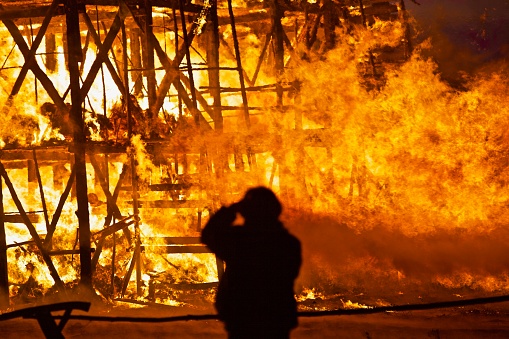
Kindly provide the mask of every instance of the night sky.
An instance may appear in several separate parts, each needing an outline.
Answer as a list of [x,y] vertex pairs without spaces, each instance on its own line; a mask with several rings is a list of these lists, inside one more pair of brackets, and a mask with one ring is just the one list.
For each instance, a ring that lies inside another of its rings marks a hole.
[[432,55],[437,62],[445,78],[454,82],[462,73],[476,74],[480,71],[492,71],[504,66],[509,56],[509,0],[417,0],[421,5],[417,5],[410,0],[405,1],[407,8],[417,20],[420,34],[417,42],[431,36],[433,47]]

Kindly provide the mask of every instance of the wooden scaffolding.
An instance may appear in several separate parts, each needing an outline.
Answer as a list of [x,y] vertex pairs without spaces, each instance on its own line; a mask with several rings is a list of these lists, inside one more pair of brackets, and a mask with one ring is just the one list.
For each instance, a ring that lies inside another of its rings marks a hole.
[[[195,155],[196,172],[224,180],[225,173],[245,173],[257,167],[255,154],[271,151],[278,136],[270,133],[250,133],[253,117],[270,108],[250,105],[249,97],[263,94],[272,104],[271,109],[284,113],[291,105],[298,91],[298,84],[286,82],[284,72],[293,58],[303,58],[314,49],[324,52],[334,47],[337,26],[355,24],[371,25],[375,17],[384,20],[406,20],[404,1],[324,1],[312,3],[285,1],[247,2],[247,8],[234,7],[232,0],[224,2],[191,2],[180,0],[39,0],[35,1],[8,1],[0,5],[0,17],[6,32],[23,57],[2,111],[3,115],[16,115],[20,91],[32,72],[34,78],[34,106],[42,106],[37,94],[43,90],[53,110],[69,117],[67,140],[53,140],[35,147],[19,145],[16,141],[0,149],[0,184],[7,188],[17,209],[16,213],[7,213],[0,195],[0,309],[9,305],[9,273],[7,269],[7,250],[27,243],[8,244],[5,235],[5,223],[24,223],[31,236],[30,243],[36,247],[54,280],[55,288],[63,294],[67,290],[51,258],[61,255],[80,255],[80,285],[92,290],[94,274],[105,243],[119,232],[132,249],[132,259],[121,284],[120,294],[124,295],[132,274],[136,272],[137,293],[141,296],[142,278],[141,254],[150,248],[139,235],[140,209],[193,209],[197,214],[197,231],[201,225],[201,215],[204,210],[217,208],[221,201],[221,192],[210,192],[203,201],[180,198],[179,193],[192,189],[204,189],[195,181],[189,181],[190,154]],[[172,199],[147,200],[140,195],[136,170],[137,161],[130,142],[135,134],[143,134],[147,152],[162,165],[173,169],[173,180],[148,185],[148,191],[173,193]],[[116,125],[125,134],[123,139],[111,132],[108,140],[94,141],[88,132],[86,110],[96,118],[111,118],[107,101],[110,91],[119,92],[123,99],[119,107],[124,121]],[[52,243],[64,205],[71,195],[76,202],[78,248],[53,250]],[[8,170],[26,168],[34,196],[39,194],[43,210],[35,214],[31,207],[23,205]],[[107,210],[102,231],[92,232],[90,226],[90,210],[95,201],[87,180],[91,171],[105,201]],[[208,253],[197,237],[162,237],[166,253]],[[328,129],[311,130],[303,128],[301,115],[296,115],[294,132],[310,146],[325,147],[330,154],[332,145],[325,142]],[[243,41],[247,38],[244,27],[251,27],[262,43],[255,66],[248,70],[243,63]],[[45,200],[45,190],[40,173],[41,167],[52,168],[54,186],[63,192],[54,211],[48,211]],[[103,111],[94,109],[89,97],[95,82],[102,78]],[[65,58],[65,87],[51,74],[58,73],[59,54]],[[273,83],[259,85],[260,70],[269,63]],[[130,213],[123,213],[119,207],[119,197],[130,191]],[[380,60],[370,53],[371,76],[380,75]],[[407,35],[397,54],[405,59],[412,49]],[[115,182],[109,172],[109,163],[122,163],[122,169]],[[160,114],[168,118],[162,131],[154,127]],[[175,103],[176,118],[171,118],[165,108],[169,101]],[[233,93],[241,100],[233,106],[223,98]],[[198,49],[207,51],[201,62],[191,59]],[[179,133],[179,142],[168,141],[163,133],[175,134]],[[198,85],[197,74],[206,74],[209,83]],[[225,84],[222,79],[226,73],[235,79],[235,85]],[[45,223],[45,234],[36,231],[35,222]],[[226,123],[230,112],[235,112],[236,124]],[[141,110],[136,98],[142,98],[148,108]],[[11,80],[2,73],[7,67],[1,67],[2,84]],[[110,77],[114,88],[105,85],[104,76]],[[297,45],[304,45],[306,53],[297,50]],[[188,119],[187,125],[177,124]],[[219,275],[223,263],[218,263]],[[227,63],[220,51],[227,55]],[[91,64],[85,71],[85,62]],[[295,19],[289,24],[287,18]]]

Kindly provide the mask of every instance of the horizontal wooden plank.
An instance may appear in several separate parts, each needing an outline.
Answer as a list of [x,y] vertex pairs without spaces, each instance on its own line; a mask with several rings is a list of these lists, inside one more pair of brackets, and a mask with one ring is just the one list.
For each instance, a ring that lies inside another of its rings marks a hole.
[[[149,190],[158,192],[171,191],[189,189],[193,187],[198,188],[199,188],[199,186],[194,184],[186,183],[182,184],[154,184],[148,185]],[[132,191],[132,186],[122,186],[121,189],[123,191]]]
[[[149,201],[140,200],[138,203],[140,208],[171,208],[175,209],[182,208],[205,208],[211,204],[211,202],[206,200],[180,200],[176,201],[164,200],[157,200]],[[130,203],[132,204],[132,200]]]
[[[57,250],[48,252],[48,254],[51,256],[64,255],[78,255],[80,254],[80,250],[78,249],[74,250]],[[95,248],[91,248],[91,253],[93,253],[95,252]]]
[[[5,214],[4,217],[4,221],[10,223],[24,223],[23,219],[20,214]],[[37,223],[41,221],[41,219],[40,215],[32,213],[27,213],[27,215],[29,219],[32,223]]]
[[155,245],[182,245],[193,244],[200,245],[202,244],[201,239],[200,237],[143,237],[142,239],[142,243],[144,244]]
[[188,253],[192,254],[205,253],[212,253],[208,247],[204,246],[160,246],[144,245],[141,247],[143,251],[156,253],[177,254],[183,254]]
[[160,282],[157,286],[163,286],[166,288],[181,290],[194,290],[209,289],[218,286],[218,282],[196,283],[180,283],[180,284]]
[[[60,146],[47,148],[48,147],[40,148],[36,148],[36,155],[38,162],[45,161],[70,161],[71,155],[68,151],[66,147]],[[0,161],[5,161],[33,160],[33,149],[13,149],[9,150],[0,150]]]

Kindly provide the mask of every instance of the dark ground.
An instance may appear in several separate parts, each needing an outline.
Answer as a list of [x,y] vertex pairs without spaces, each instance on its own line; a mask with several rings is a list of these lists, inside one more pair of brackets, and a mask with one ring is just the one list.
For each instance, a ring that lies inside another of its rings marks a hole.
[[[299,327],[292,332],[291,338],[392,338],[457,338],[461,339],[476,338],[509,338],[509,302],[493,304],[419,311],[394,312],[363,315],[324,316],[318,317],[301,317]],[[65,338],[156,338],[160,337],[177,338],[227,338],[220,321],[213,320],[198,320],[156,323],[146,323],[76,320],[70,320],[64,330]],[[151,306],[143,308],[117,308],[106,310],[101,306],[93,305],[88,313],[76,311],[72,315],[122,317],[166,317],[193,314],[211,314],[214,310],[210,307],[163,307]],[[0,322],[0,338],[29,339],[44,338],[36,320],[19,318]]]

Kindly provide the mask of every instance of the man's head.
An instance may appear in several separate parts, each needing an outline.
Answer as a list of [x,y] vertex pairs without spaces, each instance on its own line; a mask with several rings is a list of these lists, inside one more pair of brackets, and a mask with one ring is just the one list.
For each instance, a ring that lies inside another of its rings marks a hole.
[[274,193],[274,192],[267,188],[263,187],[255,187],[247,191],[244,197],[237,205],[238,211],[246,221],[266,221],[277,220],[282,211],[282,205]]

